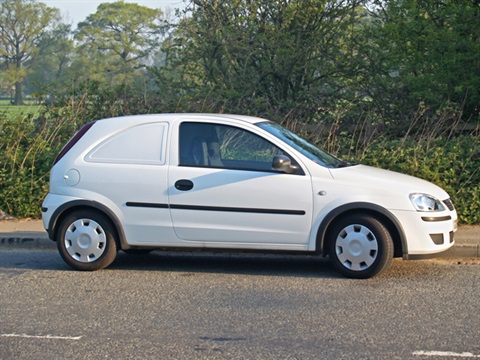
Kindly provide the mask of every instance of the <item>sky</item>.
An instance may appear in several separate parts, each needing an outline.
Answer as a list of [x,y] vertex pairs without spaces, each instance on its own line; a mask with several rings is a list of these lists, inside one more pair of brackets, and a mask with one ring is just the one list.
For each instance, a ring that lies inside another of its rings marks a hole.
[[[113,2],[113,0],[108,1],[86,0],[39,0],[48,6],[60,9],[65,23],[72,23],[75,28],[78,22],[85,20],[87,16],[95,12],[99,4],[106,2]],[[125,0],[125,2],[130,2],[145,6],[152,8],[161,8],[164,12],[168,7],[173,13],[175,8],[183,8],[184,4],[183,0]]]

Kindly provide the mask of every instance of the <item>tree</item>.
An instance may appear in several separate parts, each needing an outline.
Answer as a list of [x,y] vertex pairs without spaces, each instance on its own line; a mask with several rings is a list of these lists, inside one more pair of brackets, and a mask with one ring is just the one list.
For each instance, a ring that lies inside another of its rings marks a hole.
[[79,56],[76,65],[87,71],[91,77],[101,81],[111,80],[116,76],[123,78],[137,69],[144,67],[150,55],[160,44],[160,36],[165,32],[165,25],[162,19],[163,12],[159,9],[153,9],[133,3],[126,3],[122,1],[111,3],[103,3],[98,6],[96,13],[89,15],[85,21],[78,24],[78,28],[75,37],[79,44]]
[[74,43],[71,31],[71,26],[67,24],[58,24],[55,28],[45,33],[38,45],[38,55],[31,61],[30,72],[27,78],[27,87],[30,92],[41,98],[47,96],[52,97],[56,93],[65,92],[68,85],[69,79],[72,75],[70,69],[71,64],[74,52]]
[[[230,103],[242,104],[243,112],[264,106],[285,115],[293,110],[304,120],[316,120],[319,109],[330,106],[340,97],[346,96],[347,78],[355,78],[358,71],[355,56],[355,25],[364,15],[363,1],[359,0],[265,0],[261,1],[239,0],[195,0],[188,9],[192,15],[178,25],[171,48],[166,50],[173,72],[182,69],[182,81],[189,90],[194,86],[205,90],[211,96],[221,97]],[[160,76],[167,70],[158,69]],[[166,82],[159,77],[159,82]]]
[[479,119],[480,109],[478,105],[480,101],[480,7],[477,0],[392,0],[373,2],[371,27],[366,31],[363,52],[368,61],[365,67],[369,73],[364,89],[384,112],[385,117],[401,119],[415,112],[420,104],[435,111],[446,105],[462,108],[465,119]]
[[8,74],[15,86],[15,96],[14,101],[16,105],[22,104],[23,100],[22,88],[22,84],[27,74],[26,64],[36,55],[38,48],[38,44],[48,28],[52,23],[60,19],[60,14],[58,9],[47,7],[46,5],[35,0],[5,0],[0,3],[0,57],[4,59]]

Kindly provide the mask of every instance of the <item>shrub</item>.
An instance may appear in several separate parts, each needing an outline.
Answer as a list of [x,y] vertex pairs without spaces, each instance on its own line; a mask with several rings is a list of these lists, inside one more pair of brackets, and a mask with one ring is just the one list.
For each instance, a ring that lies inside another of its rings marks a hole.
[[65,143],[74,133],[82,123],[70,107],[52,108],[38,107],[37,111],[26,114],[0,114],[0,150],[2,154],[0,158],[0,209],[12,215],[19,217],[39,217],[41,213],[41,204],[48,190],[49,171],[54,159]]
[[0,124],[0,148],[2,155],[0,159],[0,209],[17,216],[38,216],[41,202],[48,185],[49,157],[50,148],[49,137],[45,130],[37,131],[35,117],[30,115],[14,115],[7,117],[2,117]]
[[337,136],[330,133],[324,141],[316,139],[317,145],[327,145],[330,151],[339,157],[355,163],[360,163],[403,173],[427,180],[441,187],[449,193],[456,207],[460,223],[475,224],[480,223],[480,133],[478,129],[467,134],[443,133],[433,130],[429,133],[424,132],[408,134],[401,138],[378,135],[368,138],[361,134],[353,136],[347,133],[343,133]]
[[[338,113],[330,124],[325,122],[314,125],[308,125],[288,119],[287,126],[307,138],[312,142],[344,159],[412,175],[432,182],[447,190],[456,206],[460,222],[469,224],[480,223],[480,138],[479,129],[465,134],[452,131],[455,127],[445,122],[453,117],[440,114],[436,118],[420,119],[414,115],[411,128],[405,130],[402,136],[382,132],[367,122],[348,128],[342,124],[342,114]],[[40,217],[41,203],[48,190],[48,175],[53,160],[65,143],[84,123],[105,117],[146,112],[160,112],[186,109],[189,101],[184,99],[184,106],[172,109],[170,99],[156,102],[152,99],[143,99],[143,105],[139,103],[140,99],[133,96],[115,96],[115,91],[100,92],[94,88],[90,88],[82,95],[65,99],[61,104],[40,108],[35,114],[15,115],[0,114],[0,202],[0,209],[18,217]],[[202,104],[202,111],[212,112],[211,105]],[[194,102],[188,106],[196,109],[198,103]]]
[[371,144],[358,158],[352,157],[351,160],[396,171],[418,177],[434,183],[446,190],[450,195],[456,207],[460,222],[469,224],[480,223],[480,137],[472,135],[463,135],[451,138],[443,137],[432,139],[428,144],[417,140],[413,137],[401,140],[395,139],[382,139]]

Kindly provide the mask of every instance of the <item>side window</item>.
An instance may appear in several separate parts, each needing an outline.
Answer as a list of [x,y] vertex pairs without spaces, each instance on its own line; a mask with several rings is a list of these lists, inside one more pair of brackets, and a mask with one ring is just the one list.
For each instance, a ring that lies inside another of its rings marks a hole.
[[161,123],[151,123],[136,126],[126,129],[112,136],[105,140],[88,153],[85,159],[86,161],[95,162],[138,164],[165,164],[165,137],[167,124]]
[[247,170],[272,171],[272,160],[277,155],[284,154],[284,152],[270,142],[255,134],[240,128],[216,124],[198,123],[193,123],[185,122],[180,125],[180,165],[187,166],[199,166]]
[[244,130],[232,127],[222,126],[218,126],[217,130],[220,146],[220,154],[223,161],[234,167],[253,169],[272,170],[272,161],[275,156],[283,154],[280,149],[266,140],[254,134]]

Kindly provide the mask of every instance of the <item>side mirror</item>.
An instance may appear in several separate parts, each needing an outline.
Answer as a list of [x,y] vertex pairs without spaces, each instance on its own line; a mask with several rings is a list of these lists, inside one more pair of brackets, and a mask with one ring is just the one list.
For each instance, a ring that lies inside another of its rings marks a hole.
[[290,174],[295,173],[298,168],[297,166],[292,165],[291,160],[291,159],[284,155],[279,155],[275,156],[272,162],[272,168],[275,170],[281,171]]

